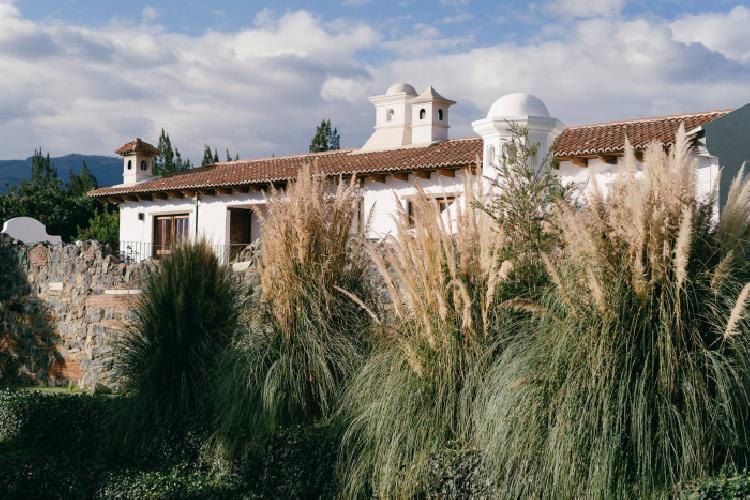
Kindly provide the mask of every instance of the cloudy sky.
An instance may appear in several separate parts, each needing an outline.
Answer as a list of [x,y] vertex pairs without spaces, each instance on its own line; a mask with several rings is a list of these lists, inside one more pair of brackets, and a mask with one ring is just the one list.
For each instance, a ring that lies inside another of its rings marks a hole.
[[329,116],[341,133],[343,147],[359,147],[370,133],[375,117],[366,96],[380,94],[394,81],[408,81],[420,90],[431,83],[444,96],[458,101],[451,116],[451,137],[471,137],[470,121],[482,117],[493,100],[507,92],[526,91],[543,98],[552,114],[568,125],[643,116],[736,107],[750,101],[750,3],[733,1],[651,0],[539,0],[520,6],[521,2],[482,0],[324,0],[320,2],[212,0],[169,1],[59,0],[0,0],[0,159],[24,158],[40,145],[54,156],[70,153],[111,154],[113,148],[135,136],[154,142],[163,126],[184,155],[198,160],[204,143],[238,152],[244,158],[304,152],[319,119]]

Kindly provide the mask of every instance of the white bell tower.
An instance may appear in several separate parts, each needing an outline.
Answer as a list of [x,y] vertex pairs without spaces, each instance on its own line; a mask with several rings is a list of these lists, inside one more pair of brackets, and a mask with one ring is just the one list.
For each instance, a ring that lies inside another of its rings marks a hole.
[[473,130],[483,138],[483,175],[492,178],[496,175],[494,166],[499,163],[504,147],[513,139],[512,125],[528,129],[528,141],[539,145],[537,159],[538,163],[546,156],[555,139],[563,129],[564,125],[560,120],[551,117],[544,102],[540,99],[530,94],[522,93],[506,94],[492,104],[486,118],[472,122]]
[[123,157],[123,184],[127,185],[131,184],[135,184],[149,178],[153,177],[153,159],[159,155],[159,150],[152,145],[143,141],[139,138],[135,139],[116,149],[115,153]]
[[456,102],[445,98],[435,91],[436,90],[430,85],[424,92],[410,101],[411,107],[411,112],[412,144],[428,144],[434,142],[447,140],[448,136],[448,109]]
[[376,106],[376,124],[372,135],[361,149],[366,150],[379,150],[395,148],[410,144],[412,139],[411,132],[411,111],[409,101],[417,95],[414,87],[407,83],[397,83],[388,88],[385,94],[372,97],[368,100]]

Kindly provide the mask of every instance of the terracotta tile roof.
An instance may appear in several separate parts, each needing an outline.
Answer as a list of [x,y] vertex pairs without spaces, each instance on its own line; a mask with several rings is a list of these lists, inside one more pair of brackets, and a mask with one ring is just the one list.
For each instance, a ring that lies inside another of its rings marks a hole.
[[328,175],[340,175],[397,172],[439,168],[455,168],[473,164],[482,153],[482,138],[472,138],[446,141],[421,147],[407,147],[385,151],[359,152],[355,150],[338,150],[330,152],[253,160],[225,162],[160,177],[134,185],[101,188],[89,192],[89,196],[96,197],[111,195],[247,185],[287,180],[295,177],[300,166],[307,162],[313,162],[319,171]]
[[119,155],[128,155],[137,153],[148,154],[155,156],[159,156],[159,150],[152,145],[143,141],[139,138],[124,144],[113,152]]
[[664,144],[671,144],[679,128],[680,124],[684,123],[687,131],[705,124],[729,112],[729,110],[708,112],[639,119],[600,124],[566,127],[554,142],[555,154],[560,158],[601,154],[622,153],[626,136],[633,146],[637,149],[643,149],[651,142],[658,141]]

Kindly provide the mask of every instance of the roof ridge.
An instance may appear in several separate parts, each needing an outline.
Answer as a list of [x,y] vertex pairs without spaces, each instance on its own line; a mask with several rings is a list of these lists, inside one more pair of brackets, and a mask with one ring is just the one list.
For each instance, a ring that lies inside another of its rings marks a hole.
[[313,153],[301,153],[288,155],[264,157],[257,158],[226,161],[222,161],[212,164],[218,166],[229,165],[241,163],[246,163],[258,161],[266,161],[290,159],[312,157],[318,157],[337,154],[347,154],[355,150],[354,148],[343,148],[339,149]]
[[312,157],[319,157],[338,154],[363,153],[392,151],[402,149],[411,149],[420,148],[444,144],[450,142],[460,142],[482,140],[482,137],[467,137],[463,138],[449,139],[432,143],[424,144],[410,144],[395,148],[391,148],[384,150],[363,151],[359,148],[344,148],[315,153],[303,153],[280,156],[275,156],[217,162],[210,165],[219,166],[229,166],[237,164],[261,161],[283,160]]
[[736,109],[731,108],[727,109],[715,110],[701,112],[685,113],[670,115],[663,115],[650,117],[634,118],[614,121],[589,124],[566,126],[565,129],[580,129],[606,126],[621,125],[636,123],[646,123],[666,120],[719,114],[725,114],[735,110]]

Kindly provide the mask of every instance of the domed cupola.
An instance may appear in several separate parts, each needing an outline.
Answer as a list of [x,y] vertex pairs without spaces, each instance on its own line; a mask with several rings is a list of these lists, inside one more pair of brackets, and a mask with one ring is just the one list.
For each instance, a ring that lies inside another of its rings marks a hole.
[[554,140],[565,127],[561,121],[551,116],[545,103],[536,96],[526,93],[511,93],[503,96],[493,102],[485,118],[472,122],[473,130],[483,138],[484,145],[483,154],[483,175],[494,177],[496,173],[494,167],[498,162],[504,147],[513,138],[512,127],[527,128],[530,141],[539,145],[538,162],[546,156]]
[[524,117],[529,116],[546,117],[550,117],[549,112],[544,102],[536,96],[526,93],[510,93],[499,98],[491,105],[486,118],[501,117]]

